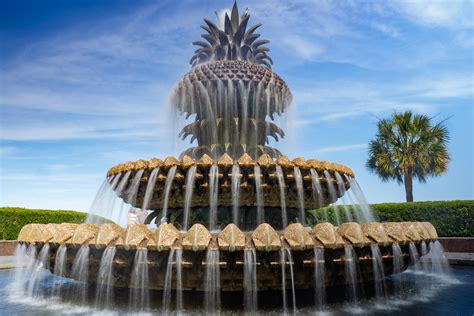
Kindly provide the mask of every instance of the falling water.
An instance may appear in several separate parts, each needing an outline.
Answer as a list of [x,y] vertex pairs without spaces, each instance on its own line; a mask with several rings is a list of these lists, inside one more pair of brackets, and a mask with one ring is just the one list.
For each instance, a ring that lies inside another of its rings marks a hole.
[[70,298],[81,302],[85,302],[87,297],[87,285],[89,270],[89,255],[90,249],[88,245],[84,245],[78,250],[73,263],[71,275],[71,278],[79,282],[76,283],[72,293],[70,293]]
[[346,219],[348,222],[352,222],[353,220],[351,213],[349,209],[347,200],[346,199],[345,191],[346,191],[345,187],[344,182],[341,176],[338,172],[335,172],[335,176],[339,194],[341,197],[342,202]]
[[258,304],[257,297],[257,271],[256,252],[254,248],[250,250],[245,250],[244,253],[244,307],[247,312],[251,313],[257,311]]
[[212,230],[217,229],[216,225],[217,225],[218,197],[219,177],[219,170],[217,164],[213,164],[209,172],[209,229]]
[[[394,274],[397,274],[403,272],[404,268],[404,260],[402,255],[402,251],[398,243],[394,243],[392,244],[393,266],[393,270]],[[395,282],[395,291],[398,295],[402,293],[403,293],[404,289],[403,282]]]
[[148,272],[147,252],[147,248],[138,248],[135,255],[133,268],[131,277],[129,305],[130,309],[137,311],[143,311],[148,309],[149,307]]
[[28,276],[29,281],[27,286],[28,292],[27,292],[29,297],[36,297],[42,294],[39,288],[42,281],[44,277],[44,269],[48,269],[49,265],[49,252],[50,248],[49,243],[45,243],[40,252],[34,264],[32,272],[30,276]]
[[[130,170],[125,173],[125,174],[120,180],[115,191],[116,195],[118,196],[122,196],[127,184],[131,174],[131,170]],[[113,220],[116,222],[121,222],[120,219],[122,218],[122,214],[125,202],[122,201],[122,203],[119,212],[116,212],[117,216],[114,216],[114,214],[111,214],[105,217]],[[109,211],[114,212],[113,207],[111,207]],[[112,200],[113,202],[116,198],[117,197],[113,196]],[[114,204],[114,202],[111,203]]]
[[145,195],[142,206],[142,210],[148,210],[153,196],[155,184],[156,184],[156,178],[158,174],[160,168],[158,167],[153,169],[149,176],[146,188]]
[[410,256],[411,264],[415,270],[416,271],[420,270],[419,269],[418,265],[419,259],[419,255],[416,247],[414,243],[410,241],[409,246],[409,252]]
[[300,221],[303,225],[306,223],[305,216],[304,195],[303,182],[301,171],[298,167],[294,167],[294,177],[295,179],[298,198]]
[[137,195],[140,182],[141,179],[145,169],[141,169],[136,172],[136,173],[126,193],[126,197],[125,199],[128,203],[129,204],[134,205],[136,200]]
[[[427,246],[424,240],[423,242],[422,240],[421,245],[421,257],[425,257],[428,253]],[[426,258],[421,260],[420,259],[422,266],[422,270],[426,272],[429,272],[428,264],[428,260]]]
[[357,181],[353,178],[346,175],[345,176],[346,178],[349,183],[355,198],[360,206],[362,210],[363,223],[364,222],[373,222],[374,218],[373,213]]
[[184,206],[183,227],[184,231],[187,231],[189,223],[189,214],[191,206],[192,196],[193,195],[195,179],[197,166],[193,164],[188,170],[186,176],[185,202]]
[[108,246],[104,251],[100,262],[99,273],[97,278],[96,301],[96,307],[101,308],[107,307],[111,305],[113,298],[113,262],[116,251],[116,247],[112,246]]
[[220,310],[221,303],[220,288],[220,278],[219,255],[219,250],[214,250],[208,249],[206,256],[206,272],[205,295],[205,307],[206,313],[215,313]]
[[239,223],[239,217],[240,189],[241,177],[240,168],[238,164],[234,164],[232,168],[231,180],[232,208],[232,213],[233,223],[236,225],[240,224]]
[[[61,245],[58,249],[56,255],[54,269],[54,274],[57,275],[61,277],[65,277],[66,273],[67,248],[65,245]],[[53,289],[53,294],[54,296],[58,296],[60,295],[61,287],[61,283],[55,283]]]
[[100,224],[100,218],[96,216],[98,216],[111,219],[114,214],[114,202],[117,198],[114,189],[118,189],[117,185],[122,178],[123,180],[122,174],[120,173],[106,179],[101,186],[98,191],[89,209],[89,213],[86,219],[86,223]]
[[172,249],[169,254],[166,272],[165,277],[165,283],[163,295],[163,309],[166,311],[170,310],[171,306],[171,294],[172,286],[173,270],[173,266],[175,266],[176,274],[176,304],[177,310],[182,310],[183,306],[182,289],[182,249]]
[[374,284],[376,296],[376,298],[381,299],[387,299],[384,270],[380,248],[377,244],[371,244],[372,264],[374,280]]
[[316,305],[320,307],[324,305],[326,301],[326,297],[325,274],[325,265],[324,252],[324,248],[320,248],[314,247],[314,260],[315,262],[314,267],[315,295],[315,299]]
[[162,217],[161,222],[163,223],[167,222],[167,214],[169,198],[171,188],[173,181],[175,177],[177,166],[172,166],[168,171],[165,183],[163,194],[164,194],[162,212]]
[[357,270],[357,257],[355,252],[352,246],[346,246],[344,249],[345,253],[344,254],[345,275],[346,289],[346,299],[351,302],[358,303],[359,299],[358,279]]
[[259,224],[263,223],[265,219],[264,214],[264,208],[263,189],[261,183],[261,171],[260,167],[261,166],[255,165],[254,170],[255,182],[257,209],[257,224]]
[[12,282],[11,281],[9,292],[14,294],[18,294],[22,295],[24,287],[26,281],[26,277],[30,276],[25,272],[29,270],[29,268],[34,262],[34,257],[33,259],[28,256],[27,246],[23,244],[17,244],[15,251],[14,264],[16,268],[14,271]]
[[[326,179],[330,200],[334,202],[333,203],[337,200],[337,196],[336,191],[334,185],[333,179],[331,175],[328,171],[324,170],[324,175]],[[339,210],[337,207],[333,207],[336,223],[337,227],[340,223]]]
[[[324,198],[322,189],[320,181],[319,175],[316,170],[312,168],[310,171],[311,175],[312,185],[313,199],[318,201],[319,207],[320,208],[322,208],[324,204]],[[328,221],[327,212],[325,208],[323,213],[325,222],[326,221]]]
[[430,243],[430,251],[429,255],[431,262],[431,267],[433,275],[438,275],[448,277],[452,279],[450,266],[446,257],[442,246],[439,241],[434,241]]
[[282,169],[280,165],[276,165],[276,172],[279,186],[280,198],[280,205],[282,213],[282,227],[287,227],[288,225],[287,212],[286,205],[285,184],[284,175]]
[[280,252],[281,271],[282,281],[282,286],[283,304],[284,314],[288,314],[288,306],[286,294],[286,262],[288,262],[290,269],[290,275],[292,294],[293,313],[296,313],[296,296],[295,291],[294,280],[293,263],[291,251],[288,249],[281,249]]

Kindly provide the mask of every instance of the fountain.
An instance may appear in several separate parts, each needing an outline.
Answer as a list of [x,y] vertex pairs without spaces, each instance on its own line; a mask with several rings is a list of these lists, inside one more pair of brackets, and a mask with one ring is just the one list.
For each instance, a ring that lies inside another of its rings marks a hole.
[[[33,269],[47,269],[61,276],[78,280],[74,294],[85,302],[90,282],[96,287],[95,304],[100,308],[107,307],[114,298],[114,289],[129,289],[129,306],[134,310],[148,311],[153,290],[162,291],[163,309],[183,308],[183,295],[204,292],[205,311],[215,312],[220,309],[223,293],[240,293],[243,297],[242,309],[253,313],[258,307],[258,292],[280,292],[284,311],[297,311],[297,290],[314,289],[314,304],[321,307],[329,297],[326,289],[345,286],[348,300],[357,303],[363,294],[360,288],[365,284],[371,284],[379,296],[385,296],[384,276],[399,273],[418,262],[418,253],[427,254],[433,247],[439,250],[436,229],[429,222],[375,223],[352,170],[340,164],[298,157],[291,160],[269,144],[270,136],[277,141],[285,134],[274,122],[275,115],[281,116],[292,102],[292,95],[286,83],[271,69],[272,61],[265,46],[268,42],[255,33],[260,24],[247,28],[249,14],[247,9],[240,17],[235,3],[231,15],[225,14],[223,30],[205,18],[203,40],[192,43],[199,47],[191,59],[192,68],[178,83],[170,101],[176,110],[192,121],[179,132],[183,139],[190,138],[197,145],[184,151],[179,158],[171,157],[124,163],[111,168],[93,204],[92,212],[117,222],[98,225],[90,222],[81,224],[31,224],[24,226],[18,237],[23,252],[27,249],[38,262]],[[327,221],[327,213],[314,226],[307,221],[307,211],[326,207],[338,201],[344,202],[344,217],[335,212],[337,227]],[[118,224],[126,222],[125,208],[145,211],[149,214],[144,221],[123,227]],[[345,194],[350,190],[359,207],[347,205]],[[110,193],[124,201],[118,209]],[[35,282],[28,284],[34,293]],[[358,222],[352,222],[353,212]]]

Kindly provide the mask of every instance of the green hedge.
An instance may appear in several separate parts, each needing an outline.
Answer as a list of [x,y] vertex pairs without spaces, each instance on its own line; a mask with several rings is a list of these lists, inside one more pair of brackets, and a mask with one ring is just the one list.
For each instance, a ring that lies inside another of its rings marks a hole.
[[19,232],[24,225],[31,223],[61,223],[65,222],[74,223],[83,223],[87,216],[87,214],[73,211],[59,210],[38,210],[21,208],[7,207],[2,207],[0,210],[0,239],[5,239],[9,240],[17,238]]
[[[398,203],[371,204],[371,208],[377,221],[429,221],[435,226],[440,237],[474,237],[474,200],[463,200],[461,201],[446,201],[424,202]],[[324,209],[310,211],[310,221],[315,221],[315,218],[323,218],[324,214]],[[326,209],[330,221],[335,224],[334,213],[334,209],[331,207]],[[339,212],[341,221],[345,221],[344,211],[343,207],[339,207]],[[351,209],[351,213],[355,219],[355,212]]]

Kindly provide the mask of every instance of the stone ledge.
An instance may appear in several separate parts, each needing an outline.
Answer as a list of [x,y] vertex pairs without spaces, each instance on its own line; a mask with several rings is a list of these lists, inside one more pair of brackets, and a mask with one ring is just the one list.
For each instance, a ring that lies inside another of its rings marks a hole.
[[13,256],[15,253],[15,249],[18,242],[17,241],[7,240],[0,240],[0,256]]
[[438,239],[442,245],[444,249],[445,252],[469,253],[474,253],[474,237],[440,237]]

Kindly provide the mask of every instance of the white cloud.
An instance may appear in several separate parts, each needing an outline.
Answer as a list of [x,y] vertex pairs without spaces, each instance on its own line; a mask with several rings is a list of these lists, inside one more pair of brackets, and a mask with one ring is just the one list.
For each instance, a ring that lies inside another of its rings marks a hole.
[[367,148],[367,144],[353,144],[349,145],[331,146],[317,149],[313,152],[319,154],[324,153],[328,153],[345,152],[357,150],[365,149]]

